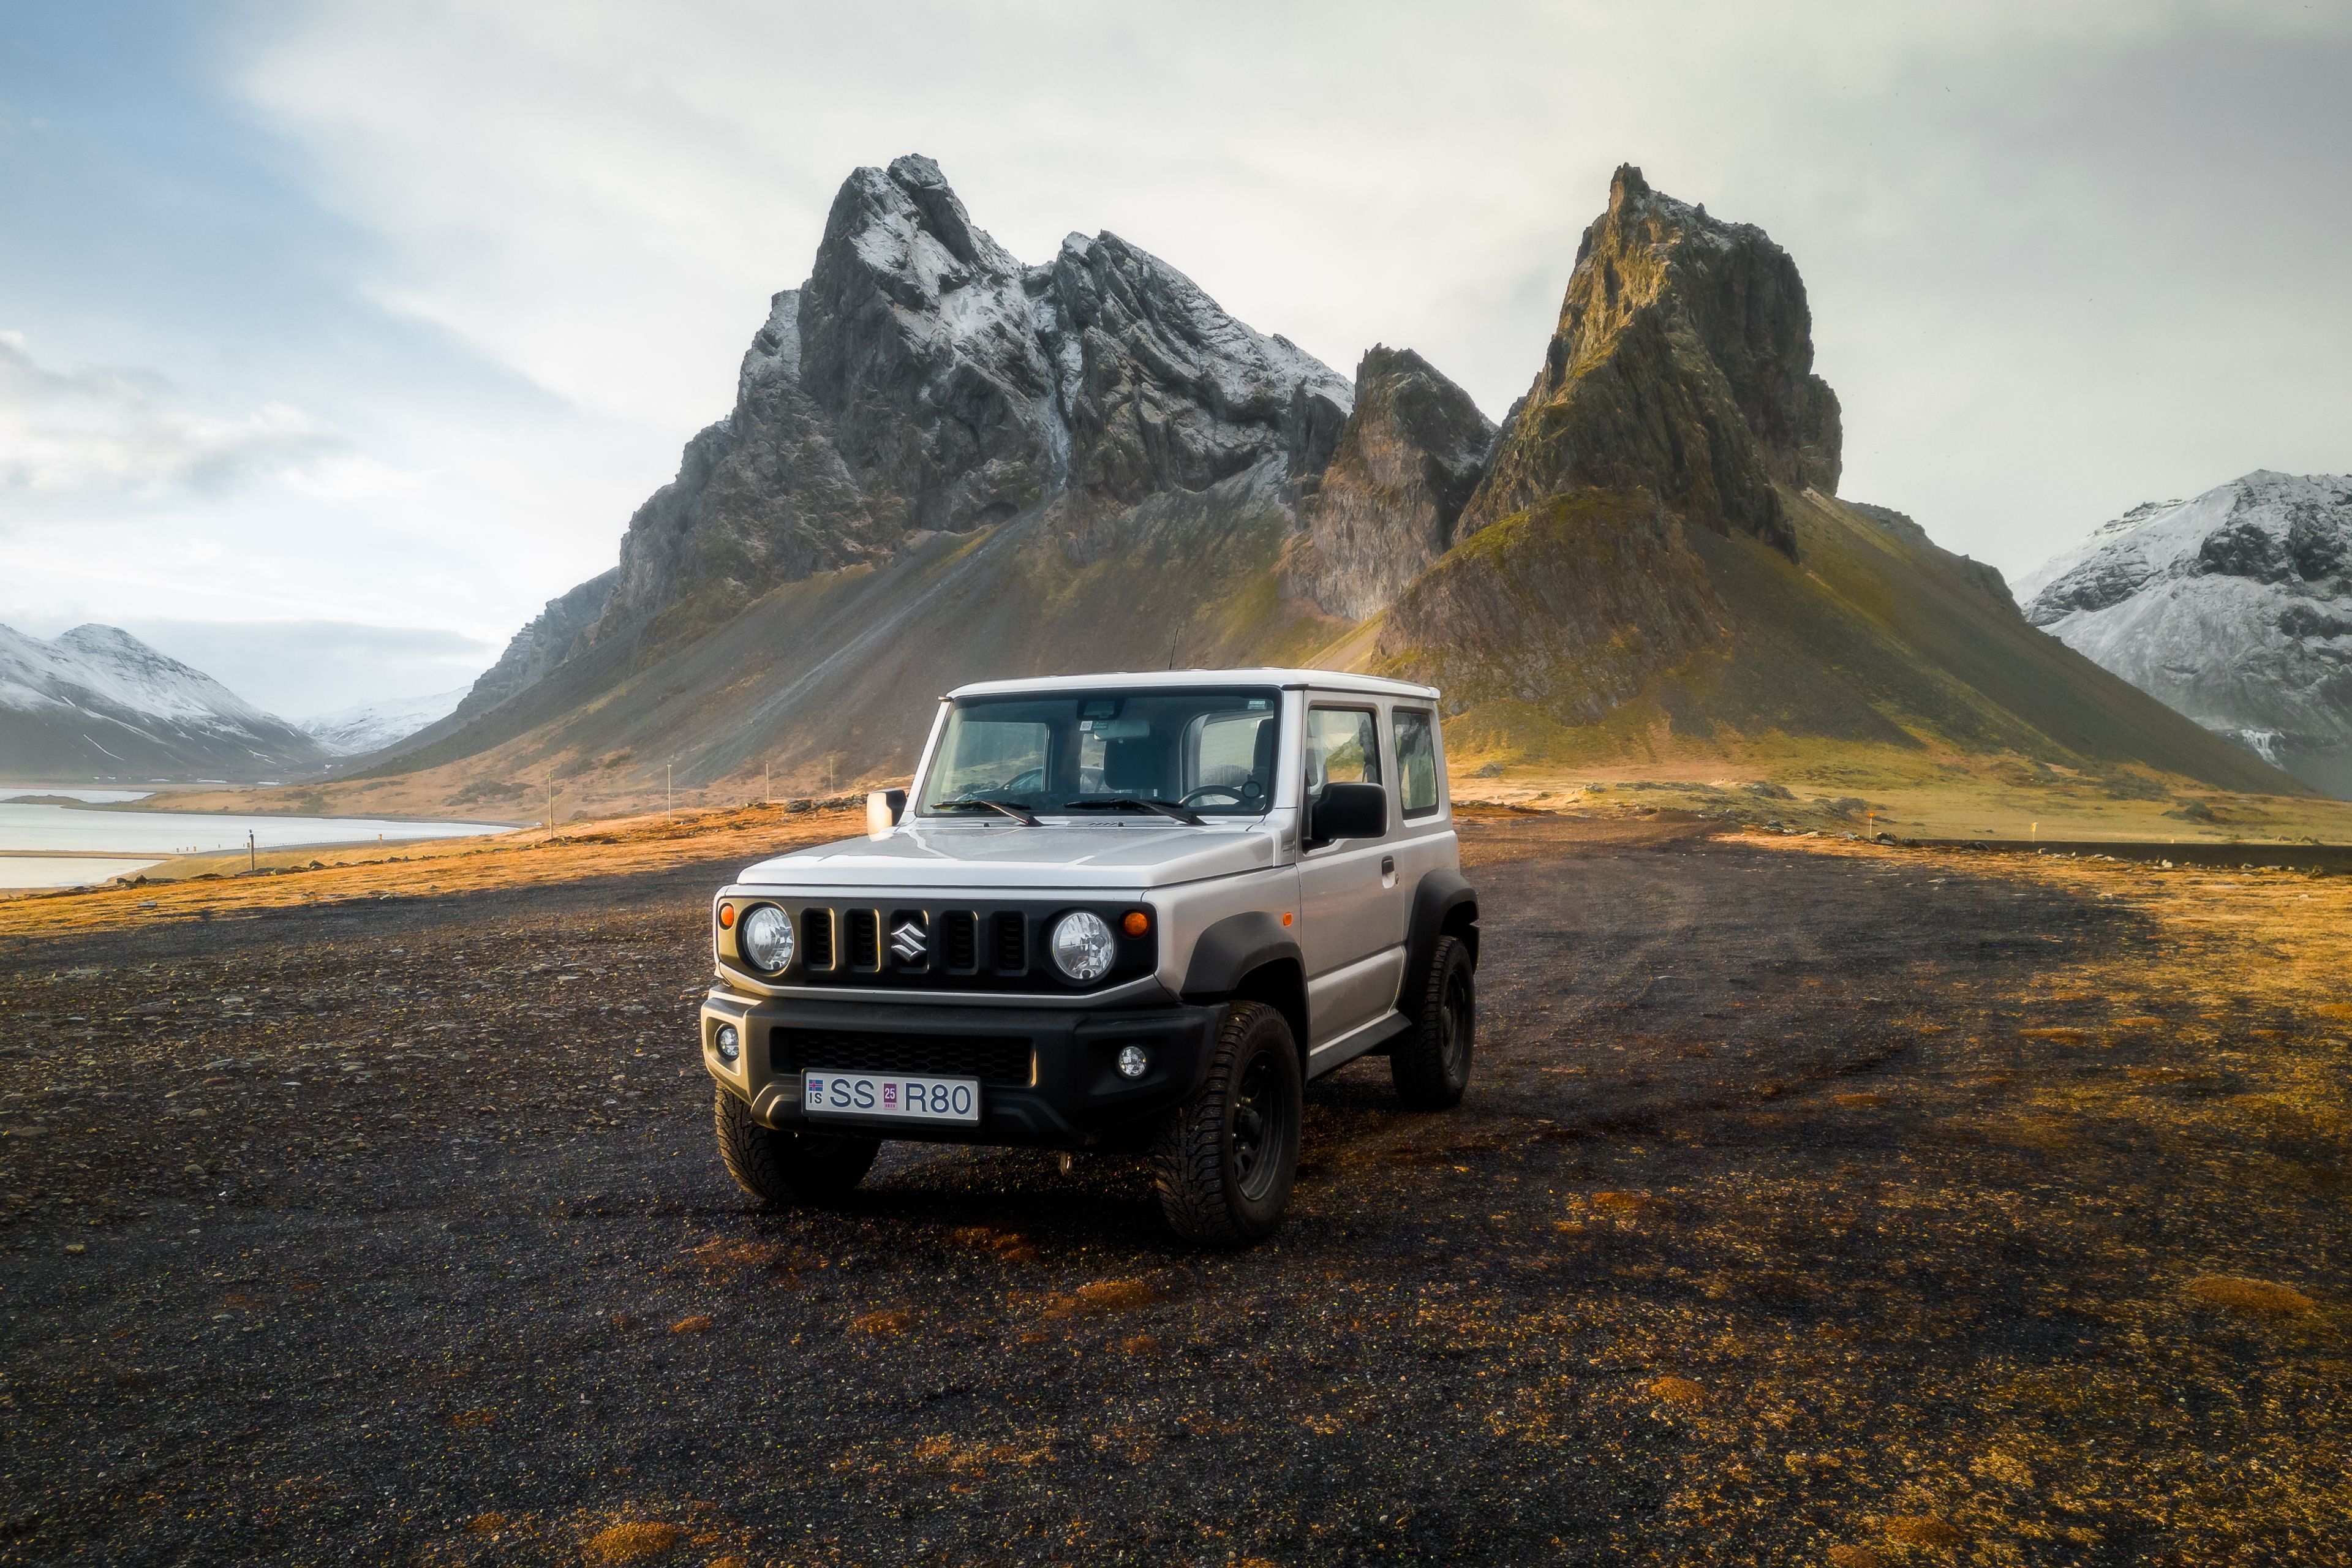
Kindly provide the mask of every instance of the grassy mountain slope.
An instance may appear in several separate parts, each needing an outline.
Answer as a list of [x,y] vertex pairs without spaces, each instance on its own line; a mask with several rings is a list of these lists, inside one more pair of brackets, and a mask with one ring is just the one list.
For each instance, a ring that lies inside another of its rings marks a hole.
[[[1919,534],[1812,491],[1782,491],[1797,559],[1747,536],[1681,530],[1650,580],[1681,584],[1675,618],[1621,614],[1613,644],[1562,621],[1559,641],[1492,646],[1493,616],[1459,624],[1427,611],[1440,586],[1474,604],[1460,579],[1523,585],[1557,571],[1559,558],[1591,550],[1583,530],[1560,521],[1562,498],[1469,536],[1387,612],[1364,666],[1441,681],[1457,706],[1449,730],[1460,750],[1508,761],[1572,763],[1623,759],[1716,758],[1803,768],[1870,758],[1896,774],[2003,757],[2112,775],[2162,771],[2219,789],[2295,793],[2284,777],[2027,626],[1974,563],[1939,550]],[[1636,689],[1600,705],[1579,698],[1630,636],[1645,639],[1651,657]],[[1641,510],[1612,492],[1588,492],[1580,522],[1606,518],[1622,536]]]

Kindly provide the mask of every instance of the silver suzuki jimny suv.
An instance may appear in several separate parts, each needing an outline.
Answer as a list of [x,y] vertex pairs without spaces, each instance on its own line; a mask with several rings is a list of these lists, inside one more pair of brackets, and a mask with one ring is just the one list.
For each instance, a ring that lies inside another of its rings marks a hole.
[[703,1060],[717,1081],[716,1135],[725,1166],[749,1194],[779,1206],[837,1197],[864,1176],[883,1138],[1149,1152],[1165,1216],[1180,1235],[1201,1245],[1247,1245],[1276,1228],[1295,1182],[1305,1083],[1365,1054],[1386,1054],[1402,1102],[1431,1110],[1457,1103],[1471,1074],[1478,910],[1459,867],[1434,689],[1312,669],[1239,669],[1055,678],[966,685],[943,699],[912,788],[871,796],[866,837],[786,854],[748,868],[711,906],[717,979],[700,1010]]

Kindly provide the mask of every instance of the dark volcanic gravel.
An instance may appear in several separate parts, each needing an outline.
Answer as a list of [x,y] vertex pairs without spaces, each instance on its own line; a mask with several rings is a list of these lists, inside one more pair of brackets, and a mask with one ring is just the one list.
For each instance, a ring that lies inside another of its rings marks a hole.
[[[2179,952],[2134,909],[1953,857],[1806,855],[1675,835],[1612,844],[1536,824],[1468,829],[1486,918],[1479,1076],[1457,1113],[1417,1118],[1393,1110],[1382,1062],[1360,1063],[1311,1089],[1307,1165],[1287,1229],[1243,1256],[1190,1255],[1168,1241],[1133,1163],[892,1145],[846,1213],[758,1213],[716,1164],[690,1019],[706,978],[705,895],[732,864],[551,889],[303,910],[110,937],[21,942],[0,956],[0,1561],[142,1563],[1026,1561],[1932,1562],[2346,1561],[2341,1121],[2171,1122],[2169,1106],[2267,1089],[2262,1062],[2213,1068],[2250,1024],[2228,999],[2126,995]],[[2200,1308],[2181,1284],[2211,1272],[2296,1283],[2322,1306],[2299,1316]],[[2168,1007],[2173,1019],[2109,1050],[2070,1049],[2067,1034]],[[2087,1075],[2128,1073],[2129,1098],[2086,1106]]]

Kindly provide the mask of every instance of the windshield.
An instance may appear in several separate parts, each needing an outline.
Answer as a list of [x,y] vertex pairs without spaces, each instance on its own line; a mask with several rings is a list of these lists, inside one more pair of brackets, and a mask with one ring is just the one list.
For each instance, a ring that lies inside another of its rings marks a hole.
[[1033,814],[1171,815],[1167,806],[1204,816],[1264,815],[1271,802],[1280,711],[1279,691],[1270,689],[1102,691],[976,698],[955,701],[927,777],[919,810],[925,816],[1003,816],[982,801]]

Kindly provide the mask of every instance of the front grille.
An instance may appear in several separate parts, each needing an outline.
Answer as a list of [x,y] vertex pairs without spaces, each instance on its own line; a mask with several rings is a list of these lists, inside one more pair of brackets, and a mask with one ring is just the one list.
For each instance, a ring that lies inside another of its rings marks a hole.
[[831,971],[835,965],[833,914],[830,909],[814,907],[803,910],[802,920],[802,945],[803,967],[808,971],[821,973]]
[[858,909],[845,911],[847,959],[849,968],[855,971],[872,972],[880,969],[880,923],[878,911],[869,909]]
[[[772,975],[751,970],[739,953],[722,959],[726,967],[755,984],[866,990],[1068,994],[1074,989],[1052,963],[1037,936],[1071,908],[1089,908],[1118,930],[1132,907],[1123,902],[1088,901],[1075,906],[1059,899],[929,910],[870,904],[859,909],[785,897],[773,900],[795,921],[796,948],[793,963],[783,973]],[[1119,935],[1113,970],[1091,990],[1119,985],[1150,974],[1157,960],[1157,931],[1149,929],[1140,936]],[[911,921],[913,936],[902,934]]]
[[1026,1037],[1003,1038],[935,1035],[881,1035],[796,1028],[772,1029],[770,1043],[772,1066],[778,1071],[799,1071],[808,1068],[973,1078],[990,1085],[1018,1086],[1030,1082],[1032,1042]]
[[993,916],[993,946],[995,967],[1009,973],[1025,971],[1028,964],[1026,947],[1026,920],[1019,911],[1002,911]]
[[940,921],[942,962],[949,971],[968,973],[978,969],[978,917],[972,910],[955,910],[943,913]]

